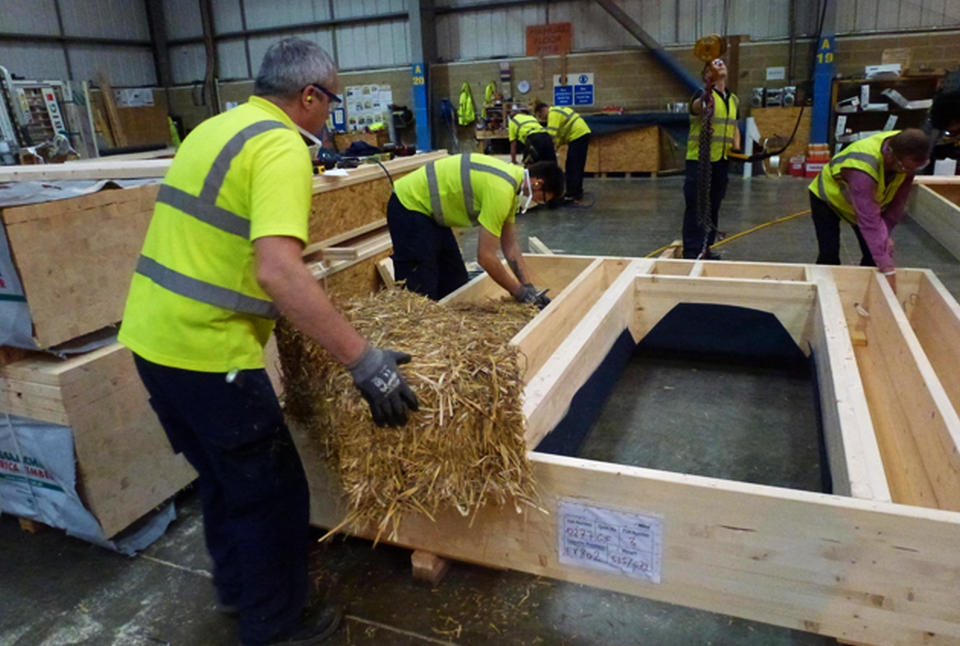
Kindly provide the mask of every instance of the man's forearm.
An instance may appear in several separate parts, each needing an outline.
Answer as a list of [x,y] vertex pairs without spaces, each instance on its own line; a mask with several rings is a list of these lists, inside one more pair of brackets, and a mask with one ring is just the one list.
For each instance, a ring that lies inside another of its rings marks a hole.
[[338,361],[346,366],[352,365],[360,358],[367,346],[367,342],[341,314],[333,305],[320,285],[313,277],[300,258],[299,247],[295,252],[295,256],[290,257],[291,250],[269,243],[262,243],[262,239],[257,241],[258,259],[258,280],[283,315],[300,331],[328,351]]

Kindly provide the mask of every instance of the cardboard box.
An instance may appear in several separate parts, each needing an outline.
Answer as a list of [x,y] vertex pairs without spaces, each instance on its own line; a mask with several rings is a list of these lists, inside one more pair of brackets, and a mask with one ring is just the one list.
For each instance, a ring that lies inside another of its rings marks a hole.
[[823,169],[826,163],[816,163],[806,162],[804,168],[804,176],[807,178],[815,178]]

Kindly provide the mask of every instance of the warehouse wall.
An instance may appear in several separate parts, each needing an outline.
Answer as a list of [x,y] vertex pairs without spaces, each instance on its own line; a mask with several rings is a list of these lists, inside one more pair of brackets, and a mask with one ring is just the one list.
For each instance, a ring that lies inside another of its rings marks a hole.
[[[412,107],[412,91],[409,71],[406,67],[360,72],[344,72],[340,74],[340,87],[369,84],[390,85],[393,92],[394,104]],[[170,106],[171,113],[183,119],[187,131],[192,129],[211,114],[208,107],[199,103],[200,92],[191,87],[179,87],[170,91]],[[253,90],[253,82],[249,80],[220,83],[221,103],[247,101]]]
[[[606,106],[617,106],[629,111],[662,111],[668,103],[687,101],[689,93],[682,84],[667,74],[647,51],[640,48],[616,52],[573,54],[567,57],[567,73],[593,72],[595,82],[595,105],[581,111],[588,114]],[[872,36],[840,36],[837,41],[836,59],[838,76],[862,77],[866,65],[880,63],[884,49],[910,48],[912,56],[911,73],[930,73],[960,67],[960,30],[931,34]],[[439,103],[446,97],[456,106],[462,82],[469,82],[477,110],[483,102],[485,86],[492,81],[499,83],[499,61],[478,61],[435,65],[431,72],[432,114],[439,115]],[[789,41],[749,42],[740,45],[737,91],[746,110],[753,87],[781,87],[788,85],[786,81],[766,82],[767,67],[786,67],[789,59]],[[560,73],[560,57],[546,57],[543,62],[544,88],[539,88],[540,66],[537,59],[524,57],[510,60],[514,88],[519,80],[528,80],[532,87],[528,95],[514,97],[530,103],[536,98],[550,102],[552,95],[552,75]],[[802,39],[796,44],[794,84],[801,85],[810,78],[809,62],[814,50],[813,39]],[[666,48],[679,62],[696,75],[701,64],[693,57],[691,46]],[[449,129],[434,117],[435,138],[439,146],[452,149],[454,145]],[[473,151],[477,150],[473,128],[457,128],[461,148]]]
[[157,82],[144,3],[125,0],[59,0],[62,32],[53,0],[1,0],[0,5],[0,33],[114,39],[132,41],[129,45],[95,45],[0,41],[0,63],[13,73],[29,78],[86,80],[95,78],[98,73],[105,73],[114,85],[151,85]]
[[[149,41],[149,27],[143,0],[59,0],[62,22],[60,27],[54,0],[3,0],[0,4],[0,64],[23,76],[79,80],[92,79],[99,69],[106,72],[115,86],[154,85],[157,81]],[[243,31],[307,25],[320,21],[362,19],[359,23],[307,28],[296,33],[317,42],[333,54],[343,71],[397,67],[411,63],[405,0],[212,0],[215,33],[237,35],[218,42],[221,80],[251,78],[265,50],[279,35],[238,35]],[[569,21],[575,25],[574,52],[616,51],[637,46],[633,38],[592,0],[564,0],[541,3],[517,0],[517,6],[492,10],[474,9],[449,14],[442,11],[491,2],[495,0],[437,0],[436,30],[439,55],[446,62],[524,56],[527,25]],[[749,34],[753,41],[785,39],[789,36],[789,0],[621,0],[621,7],[663,45],[685,45],[708,33]],[[837,33],[846,34],[960,27],[959,0],[837,0]],[[162,0],[175,83],[189,84],[205,77],[206,61],[198,0]],[[41,42],[15,42],[2,34],[35,34],[45,36],[105,37],[131,40],[131,45],[65,45]],[[818,0],[797,0],[797,33],[812,34],[816,27]]]

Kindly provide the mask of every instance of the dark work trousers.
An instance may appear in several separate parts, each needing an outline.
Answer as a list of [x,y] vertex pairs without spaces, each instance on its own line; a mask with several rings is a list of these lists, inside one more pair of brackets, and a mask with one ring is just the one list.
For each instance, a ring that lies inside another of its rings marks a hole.
[[254,646],[269,643],[300,622],[308,594],[308,565],[309,493],[305,473],[265,370],[243,370],[233,384],[226,382],[224,373],[205,373],[160,366],[135,355],[136,368],[150,395],[150,401],[175,451],[183,454],[198,473],[206,543],[214,564],[214,582],[222,604],[235,606],[240,612],[239,632],[242,644]]
[[[815,264],[834,265],[840,265],[840,232],[841,218],[828,203],[810,192],[811,213],[818,243],[818,256]],[[853,226],[861,251],[860,266],[875,267],[876,265],[871,252],[858,226]]]
[[524,164],[527,165],[543,161],[557,163],[557,157],[552,137],[546,132],[530,134],[525,142]]
[[705,235],[708,247],[715,242],[721,203],[725,195],[729,179],[727,159],[711,162],[710,208],[711,228],[706,232],[698,217],[697,208],[697,193],[699,160],[687,160],[684,187],[685,206],[682,235],[683,241],[683,258],[696,259],[703,250]]
[[565,166],[566,186],[565,197],[576,200],[583,199],[583,179],[590,137],[589,133],[569,142]]
[[437,225],[432,216],[405,208],[394,193],[387,204],[387,221],[394,251],[392,255],[395,280],[406,280],[406,289],[426,296],[436,302],[468,282],[468,274],[455,236],[450,228]]

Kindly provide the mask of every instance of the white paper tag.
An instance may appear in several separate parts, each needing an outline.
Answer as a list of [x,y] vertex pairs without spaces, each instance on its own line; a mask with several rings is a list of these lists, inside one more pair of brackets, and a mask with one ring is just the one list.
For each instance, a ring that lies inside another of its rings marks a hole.
[[662,562],[662,518],[654,515],[630,513],[587,505],[571,500],[559,500],[558,510],[559,562],[608,573],[660,583]]

